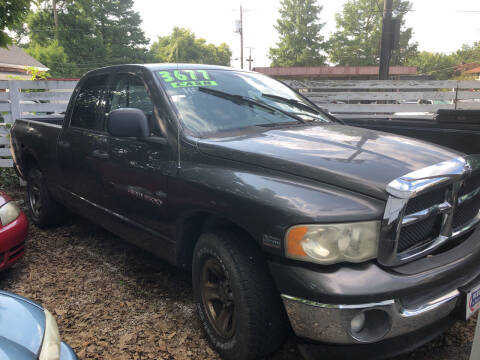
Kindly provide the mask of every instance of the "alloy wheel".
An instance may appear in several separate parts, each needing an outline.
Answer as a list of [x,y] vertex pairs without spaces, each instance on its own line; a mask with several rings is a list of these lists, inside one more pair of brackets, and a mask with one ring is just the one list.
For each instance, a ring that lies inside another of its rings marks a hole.
[[201,280],[201,294],[204,307],[210,323],[218,334],[222,337],[226,339],[232,338],[235,332],[236,316],[233,292],[227,274],[217,259],[210,257],[203,264]]
[[41,195],[41,185],[38,179],[32,179],[31,182],[30,189],[28,193],[29,200],[29,204],[32,212],[35,217],[39,217],[41,213],[42,206]]

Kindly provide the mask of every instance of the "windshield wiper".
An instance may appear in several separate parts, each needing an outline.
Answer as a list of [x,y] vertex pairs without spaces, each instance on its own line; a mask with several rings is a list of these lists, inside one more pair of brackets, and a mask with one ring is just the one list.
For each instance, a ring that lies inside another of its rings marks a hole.
[[298,100],[289,98],[282,97],[277,95],[262,93],[262,97],[268,98],[274,100],[295,106],[306,111],[319,115],[321,112],[316,109],[315,108],[304,103]]
[[205,93],[229,100],[237,104],[241,104],[254,105],[265,109],[275,113],[279,112],[302,123],[306,122],[300,117],[296,115],[275,107],[249,97],[244,96],[236,94],[232,94],[218,90],[213,89],[204,87],[199,87],[198,90]]

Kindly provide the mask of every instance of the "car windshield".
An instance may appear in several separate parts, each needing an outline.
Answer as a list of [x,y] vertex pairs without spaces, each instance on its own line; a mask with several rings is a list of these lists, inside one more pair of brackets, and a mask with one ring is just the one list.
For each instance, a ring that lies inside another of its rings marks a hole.
[[228,70],[178,69],[155,71],[157,75],[180,114],[181,120],[186,128],[200,136],[214,133],[237,130],[254,126],[273,126],[292,123],[317,122],[331,122],[328,116],[279,81],[257,73]]

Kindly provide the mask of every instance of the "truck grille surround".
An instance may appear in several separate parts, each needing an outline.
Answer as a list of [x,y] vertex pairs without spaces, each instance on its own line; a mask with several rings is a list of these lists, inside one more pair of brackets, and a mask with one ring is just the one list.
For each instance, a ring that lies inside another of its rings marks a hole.
[[380,263],[387,266],[396,266],[417,259],[426,255],[450,241],[463,235],[474,229],[480,222],[480,155],[471,155],[450,160],[410,173],[392,181],[386,189],[390,196],[387,201],[382,227],[378,258]]

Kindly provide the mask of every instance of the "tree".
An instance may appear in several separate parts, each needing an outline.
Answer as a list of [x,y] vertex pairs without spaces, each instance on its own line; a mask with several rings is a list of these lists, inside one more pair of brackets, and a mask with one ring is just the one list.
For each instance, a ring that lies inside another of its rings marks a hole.
[[141,28],[142,21],[139,13],[132,10],[133,6],[133,0],[114,0],[104,1],[78,0],[89,18],[93,20],[94,27],[102,42],[102,47],[105,51],[105,58],[109,63],[114,64],[129,62],[133,63],[146,61],[147,47],[149,42]]
[[[106,0],[102,1],[88,0],[69,0],[57,1],[59,29],[56,33],[52,13],[53,11],[50,0],[40,2],[38,9],[27,17],[27,24],[26,29],[18,31],[20,36],[27,34],[29,41],[26,46],[34,53],[49,54],[50,62],[45,64],[51,67],[56,64],[64,76],[79,76],[91,69],[103,66],[122,63],[141,63],[146,61],[148,40],[141,29],[141,20],[139,14],[131,9],[133,5],[133,0]],[[66,67],[62,51],[66,56],[66,60],[75,66]],[[54,60],[53,52],[58,59]]]
[[480,62],[480,41],[479,41],[470,46],[466,44],[463,45],[455,54],[458,63],[467,63]]
[[27,15],[29,11],[31,0],[0,0],[0,47],[6,47],[7,45],[12,43],[12,39],[6,31],[6,30],[10,30],[18,26]]
[[[52,55],[53,50],[52,45],[56,41],[56,45],[62,48],[66,58],[60,53],[50,57],[50,61],[43,63],[52,69],[63,66],[66,61],[75,65],[70,73],[63,72],[63,76],[68,77],[76,77],[81,76],[84,72],[93,68],[106,65],[105,53],[102,42],[96,31],[94,21],[88,16],[80,5],[71,1],[57,2],[59,24],[58,39],[56,37],[56,33],[53,21],[52,10],[50,1],[41,4],[37,10],[29,15],[26,22],[26,33],[28,37],[27,50],[31,49],[32,53],[38,54],[43,52]],[[61,53],[58,47],[55,51]],[[53,59],[57,56],[57,60]]]
[[205,39],[197,38],[194,33],[187,29],[175,27],[169,36],[158,37],[157,41],[153,43],[150,49],[150,56],[153,61],[160,62],[165,62],[200,63],[222,65],[229,66],[232,53],[227,44],[223,43],[218,46],[211,44],[207,44]]
[[37,44],[33,44],[25,50],[33,57],[49,68],[49,74],[53,77],[68,77],[78,72],[78,69],[76,69],[74,64],[69,61],[63,47],[59,46],[58,41],[54,40],[49,44],[45,46]]
[[[334,63],[343,66],[370,66],[379,64],[381,35],[382,31],[383,0],[348,0],[344,5],[342,13],[336,14],[336,25],[337,29],[329,40],[330,60]],[[404,16],[412,7],[410,1],[406,0],[393,0],[393,17],[398,18],[401,23],[401,27],[399,45],[399,49],[393,51],[391,59],[391,65],[400,65],[405,64],[406,60],[417,53],[417,43],[411,43],[413,31],[411,28],[406,28]]]
[[325,48],[324,38],[320,33],[325,23],[319,23],[319,15],[323,8],[322,6],[315,5],[316,0],[281,0],[280,16],[275,27],[280,36],[280,41],[277,43],[275,48],[270,48],[269,57],[272,61],[272,66],[281,66],[285,67],[298,66],[319,66],[325,64],[326,57],[321,53]]
[[454,53],[450,54],[429,52],[425,51],[420,52],[416,55],[407,60],[405,64],[409,66],[417,66],[417,72],[422,75],[427,75],[435,79],[442,80],[449,79],[468,78],[470,74],[461,74],[461,70],[457,69],[459,65],[464,64],[480,63],[480,42],[477,42],[472,45],[465,44],[458,50]]
[[405,64],[409,66],[417,66],[417,73],[421,75],[426,75],[438,80],[444,80],[451,79],[454,74],[455,65],[459,64],[457,59],[455,55],[449,55],[442,53],[435,53],[424,51],[419,53],[415,56],[407,60]]

